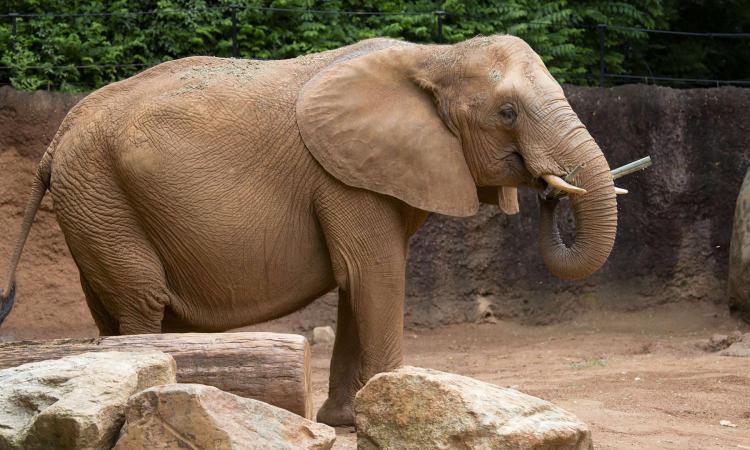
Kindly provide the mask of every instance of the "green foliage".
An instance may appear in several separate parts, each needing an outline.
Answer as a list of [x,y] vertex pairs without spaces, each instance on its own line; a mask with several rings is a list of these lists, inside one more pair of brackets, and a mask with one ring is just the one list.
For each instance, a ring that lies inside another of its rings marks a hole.
[[[750,38],[724,38],[660,35],[651,35],[648,48],[632,55],[632,71],[640,73],[653,73],[675,77],[750,81]],[[703,32],[750,33],[750,5],[747,0],[666,0],[665,5],[665,13],[669,20],[669,28],[675,30]]]
[[[525,39],[540,55],[558,81],[579,84],[594,84],[598,78],[598,37],[596,25],[601,24],[651,28],[658,24],[663,13],[660,0],[638,0],[627,2],[604,2],[593,0],[563,0],[552,2],[537,0],[509,0],[501,3],[497,6],[482,6],[482,2],[455,2],[456,14],[471,14],[472,18],[468,20],[461,16],[455,17],[447,34],[450,41],[458,41],[480,33],[485,34],[501,32],[512,34]],[[637,33],[609,30],[606,36],[605,57],[607,72],[618,73],[623,70],[624,55],[619,49],[626,43],[633,45],[645,45],[647,38],[644,33]],[[452,2],[448,0],[446,7]]]
[[[267,59],[288,58],[338,47],[370,37],[385,36],[425,43],[436,42],[436,9],[445,11],[443,33],[445,42],[457,42],[480,34],[509,33],[523,37],[539,53],[559,81],[580,84],[595,84],[598,79],[598,38],[596,23],[650,28],[668,26],[667,14],[678,10],[666,0],[641,0],[606,2],[591,0],[509,0],[501,2],[482,0],[407,1],[399,0],[273,0],[266,2],[255,0],[101,0],[97,1],[43,0],[0,0],[0,13],[117,13],[109,16],[19,17],[15,54],[11,49],[10,18],[0,18],[0,63],[13,69],[0,69],[0,83],[10,83],[21,89],[55,89],[67,91],[88,90],[129,76],[154,63],[189,55],[212,55],[228,57],[232,53],[230,4],[237,4],[238,46],[241,57]],[[649,49],[649,37],[643,33],[610,29],[606,33],[606,64],[608,72],[616,73],[640,70],[643,66],[631,62],[633,53],[643,60]],[[383,15],[340,14],[331,11],[376,11]],[[270,11],[261,7],[285,9]],[[708,56],[709,49],[700,49]]]

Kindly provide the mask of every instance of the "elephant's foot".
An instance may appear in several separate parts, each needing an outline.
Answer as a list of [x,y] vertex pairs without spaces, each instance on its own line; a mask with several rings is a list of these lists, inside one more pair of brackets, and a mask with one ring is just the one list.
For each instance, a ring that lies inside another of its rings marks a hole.
[[336,402],[330,396],[324,403],[319,410],[316,417],[317,422],[323,423],[332,426],[349,426],[354,425],[354,413],[351,401],[347,402]]

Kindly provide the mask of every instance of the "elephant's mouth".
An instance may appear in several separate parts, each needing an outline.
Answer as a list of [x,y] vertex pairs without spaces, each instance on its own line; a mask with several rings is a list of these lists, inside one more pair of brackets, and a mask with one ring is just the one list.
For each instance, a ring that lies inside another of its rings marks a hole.
[[548,185],[541,177],[532,177],[522,185],[528,188],[539,192],[540,193],[544,192],[547,189]]
[[522,154],[518,151],[513,151],[506,156],[503,161],[510,175],[505,177],[506,179],[499,183],[496,188],[509,187],[515,187],[522,186],[541,191],[547,186],[543,180],[531,173]]
[[[514,159],[513,163],[516,167],[516,177],[522,180],[516,185],[523,185],[532,189],[543,192],[548,192],[554,189],[559,192],[570,194],[582,195],[586,193],[586,190],[573,185],[564,179],[556,175],[549,173],[545,174],[533,175],[520,152],[513,152],[510,156]],[[574,175],[574,173],[570,173],[565,177]],[[581,168],[579,165],[574,172]]]

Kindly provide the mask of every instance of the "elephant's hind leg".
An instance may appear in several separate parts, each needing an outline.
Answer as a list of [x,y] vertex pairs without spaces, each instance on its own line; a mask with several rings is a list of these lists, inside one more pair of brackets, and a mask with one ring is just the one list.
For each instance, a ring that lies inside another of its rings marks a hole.
[[115,184],[81,187],[60,178],[54,192],[58,220],[66,238],[70,250],[80,270],[83,288],[93,316],[102,332],[108,334],[127,334],[160,333],[165,307],[174,303],[175,296],[168,287],[162,262],[144,232],[139,219]]
[[144,241],[125,240],[122,234],[115,239],[108,236],[105,244],[101,243],[94,248],[82,249],[70,246],[77,260],[83,260],[87,262],[79,264],[86,299],[93,317],[102,335],[161,333],[165,308],[174,302],[175,296],[169,289],[163,276],[163,270],[159,261]]
[[[174,297],[160,276],[160,268],[145,259],[134,257],[132,251],[135,243],[117,245],[94,254],[86,252],[86,258],[90,263],[81,265],[82,283],[90,311],[102,335],[160,333],[165,307],[173,302]],[[131,251],[127,255],[115,256],[129,246]],[[80,252],[76,257],[80,260]]]
[[81,274],[80,280],[87,304],[101,336],[110,336],[119,334],[119,325],[112,315],[107,310],[105,306],[86,279]]

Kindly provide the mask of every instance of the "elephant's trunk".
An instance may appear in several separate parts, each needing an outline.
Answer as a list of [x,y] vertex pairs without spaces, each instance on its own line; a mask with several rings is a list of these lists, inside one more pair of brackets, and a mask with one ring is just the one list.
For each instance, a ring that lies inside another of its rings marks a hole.
[[609,255],[614,243],[617,225],[617,209],[614,186],[609,167],[601,151],[585,129],[578,131],[578,142],[583,143],[569,153],[580,169],[574,177],[572,184],[587,191],[582,195],[569,195],[576,226],[575,241],[569,246],[562,241],[555,218],[555,209],[559,200],[548,200],[540,199],[540,241],[541,251],[545,264],[552,273],[563,279],[580,279],[589,276],[603,265]]

